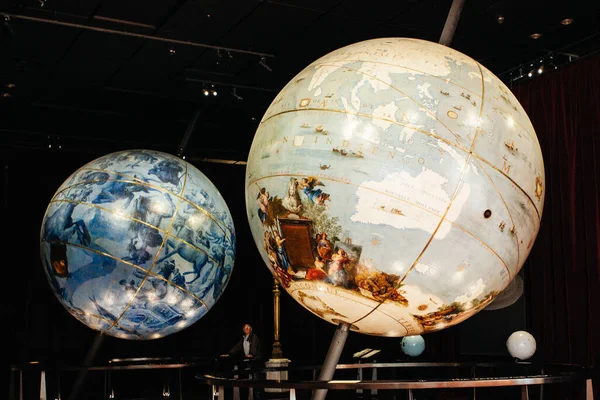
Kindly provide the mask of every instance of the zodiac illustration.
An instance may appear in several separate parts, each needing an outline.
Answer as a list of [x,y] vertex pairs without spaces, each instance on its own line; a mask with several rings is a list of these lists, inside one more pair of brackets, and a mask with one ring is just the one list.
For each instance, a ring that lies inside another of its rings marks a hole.
[[169,183],[175,186],[175,187],[179,187],[180,181],[183,173],[185,169],[181,164],[175,161],[169,160],[161,160],[158,164],[154,166],[148,171],[148,175],[153,175],[157,177],[161,182],[165,183]]
[[[146,186],[137,182],[129,180],[125,173],[117,173],[115,179],[110,181],[103,187],[101,191],[92,202],[94,204],[98,204],[111,203],[120,200],[125,199],[124,208],[127,208],[134,199],[136,192],[149,193],[149,188]],[[135,174],[134,179],[143,182]]]
[[69,201],[65,204],[60,205],[53,214],[46,218],[44,225],[44,231],[42,240],[49,242],[69,242],[74,235],[76,239],[74,243],[88,246],[92,240],[86,225],[82,220],[73,220],[72,215],[75,208],[82,202],[86,202],[88,197],[92,193],[92,189],[87,188],[82,191],[75,191],[66,196]]

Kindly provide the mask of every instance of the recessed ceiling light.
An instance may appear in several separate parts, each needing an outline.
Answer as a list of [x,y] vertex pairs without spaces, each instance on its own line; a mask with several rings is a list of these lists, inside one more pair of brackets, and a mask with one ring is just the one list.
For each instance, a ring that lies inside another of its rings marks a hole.
[[561,24],[564,25],[569,25],[573,23],[575,21],[571,18],[566,18],[562,20],[561,19]]
[[529,36],[530,38],[535,40],[536,39],[540,38],[542,35],[539,33],[534,33]]

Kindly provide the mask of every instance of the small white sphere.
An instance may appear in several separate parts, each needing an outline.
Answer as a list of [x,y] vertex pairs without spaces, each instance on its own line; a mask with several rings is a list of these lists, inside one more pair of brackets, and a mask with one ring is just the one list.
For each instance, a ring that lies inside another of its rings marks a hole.
[[519,359],[524,360],[528,359],[533,356],[536,350],[536,341],[534,337],[529,333],[525,331],[516,331],[510,335],[506,343],[507,348],[511,356]]

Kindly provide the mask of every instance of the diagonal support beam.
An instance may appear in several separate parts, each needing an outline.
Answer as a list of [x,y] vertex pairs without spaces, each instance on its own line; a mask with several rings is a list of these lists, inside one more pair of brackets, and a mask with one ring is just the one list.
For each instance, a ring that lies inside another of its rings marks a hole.
[[13,19],[17,19],[50,24],[105,33],[138,38],[147,40],[164,42],[174,44],[218,50],[227,51],[233,53],[240,53],[253,55],[263,57],[274,57],[273,54],[259,52],[225,47],[189,41],[168,38],[130,32],[93,26],[82,24],[72,23],[51,19],[34,17],[25,15],[7,13],[0,11],[0,15]]
[[449,13],[447,18],[440,38],[439,43],[446,46],[449,46],[453,38],[464,4],[465,0],[453,0]]

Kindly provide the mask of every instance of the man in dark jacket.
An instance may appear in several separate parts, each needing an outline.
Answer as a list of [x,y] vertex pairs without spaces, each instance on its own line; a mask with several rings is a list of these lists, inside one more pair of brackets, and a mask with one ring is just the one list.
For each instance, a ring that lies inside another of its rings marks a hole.
[[[230,349],[228,353],[222,355],[222,357],[227,357],[234,360],[244,360],[244,366],[235,363],[234,370],[237,371],[237,377],[243,378],[248,377],[253,377],[256,379],[264,379],[264,374],[260,370],[264,365],[257,364],[262,358],[260,341],[257,335],[252,332],[252,328],[250,324],[245,324],[243,327],[244,336]],[[253,389],[254,399],[261,400],[264,389]],[[248,389],[239,388],[240,398],[245,399],[247,396]]]
[[227,354],[229,356],[238,358],[249,359],[258,359],[262,357],[261,352],[260,341],[257,335],[252,332],[252,328],[250,324],[245,324],[243,327],[244,336],[231,348]]

